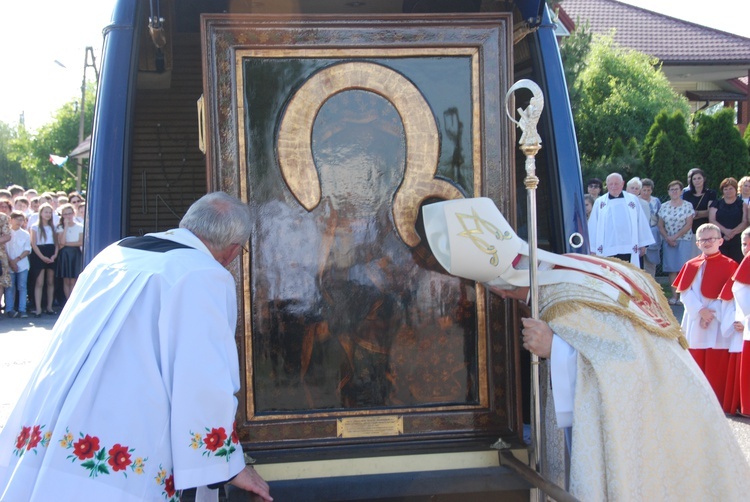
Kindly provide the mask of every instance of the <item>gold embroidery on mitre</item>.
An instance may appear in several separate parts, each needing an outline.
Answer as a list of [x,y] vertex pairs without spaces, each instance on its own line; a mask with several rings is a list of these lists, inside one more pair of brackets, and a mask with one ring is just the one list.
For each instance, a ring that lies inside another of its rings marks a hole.
[[[497,227],[488,221],[481,218],[472,207],[472,215],[456,213],[457,218],[464,231],[459,233],[458,236],[469,238],[477,248],[484,253],[491,255],[490,262],[491,266],[497,266],[499,262],[497,248],[478,236],[485,236],[489,232],[496,240],[509,240],[513,237],[509,231],[502,232]],[[473,223],[473,228],[469,228],[467,223]]]

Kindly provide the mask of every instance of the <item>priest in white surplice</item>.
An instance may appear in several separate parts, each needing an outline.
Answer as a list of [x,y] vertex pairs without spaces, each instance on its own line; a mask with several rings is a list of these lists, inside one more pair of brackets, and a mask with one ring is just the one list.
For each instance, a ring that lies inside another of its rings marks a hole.
[[249,206],[226,194],[217,191],[194,202],[176,230],[122,240],[104,249],[83,272],[53,331],[52,341],[0,435],[0,500],[7,501],[178,501],[181,489],[196,487],[202,500],[217,499],[218,490],[208,487],[228,482],[271,500],[267,483],[251,468],[246,466],[234,426],[237,401],[234,395],[239,389],[239,365],[234,335],[237,311],[235,281],[225,267],[238,256],[252,229]]
[[612,173],[606,178],[607,193],[596,199],[588,223],[590,252],[595,255],[609,257],[617,257],[639,267],[639,256],[645,253],[646,247],[654,243],[654,238],[651,232],[648,220],[641,209],[639,199],[632,194],[623,191],[624,181],[621,175],[617,173]]
[[[647,274],[626,263],[580,254],[559,255],[538,250],[540,265],[538,276],[540,319],[523,319],[523,348],[549,360],[554,413],[546,430],[548,435],[557,427],[572,429],[569,484],[571,493],[581,500],[664,501],[747,500],[750,489],[750,469],[711,388],[688,351],[686,342],[659,285]],[[519,238],[489,198],[475,198],[436,203],[423,207],[426,237],[436,258],[449,273],[485,283],[491,291],[504,297],[528,302],[530,273],[521,266],[528,262],[529,246]],[[547,474],[559,483],[564,466],[557,441],[547,441]]]

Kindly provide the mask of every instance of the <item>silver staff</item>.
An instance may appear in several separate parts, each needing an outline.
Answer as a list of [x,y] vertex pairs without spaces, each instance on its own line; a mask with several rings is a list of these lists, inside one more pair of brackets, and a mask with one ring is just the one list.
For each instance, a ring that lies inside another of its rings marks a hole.
[[[536,191],[539,180],[535,173],[535,156],[541,148],[541,138],[537,131],[537,124],[544,106],[544,98],[540,87],[534,82],[526,78],[515,83],[508,91],[506,95],[506,112],[510,119],[521,129],[522,133],[519,143],[519,147],[526,156],[525,166],[526,176],[524,183],[527,191],[528,236],[529,252],[530,292],[531,315],[535,319],[539,319],[537,269],[537,214]],[[541,474],[541,460],[542,444],[539,357],[531,353],[531,401],[532,447],[530,453],[530,464],[537,472]],[[520,119],[515,121],[515,115],[510,112],[509,105],[514,92],[519,89],[528,89],[533,94],[527,109],[517,108]],[[537,488],[532,491],[532,499],[541,500],[541,495]]]

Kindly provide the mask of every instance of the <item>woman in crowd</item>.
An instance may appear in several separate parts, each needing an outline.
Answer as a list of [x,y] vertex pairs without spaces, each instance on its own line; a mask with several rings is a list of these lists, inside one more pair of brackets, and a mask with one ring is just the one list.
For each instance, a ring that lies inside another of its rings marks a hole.
[[588,193],[584,195],[584,200],[585,210],[587,221],[590,216],[594,204],[595,198],[591,195]]
[[[11,238],[11,232],[9,216],[11,209],[11,203],[9,199],[0,199],[0,297],[2,297],[5,289],[11,287],[11,282],[10,271],[6,249],[6,244]],[[14,306],[5,304],[5,309],[6,313],[14,310]]]
[[82,268],[82,256],[81,247],[83,243],[83,226],[75,220],[75,209],[73,205],[69,203],[61,206],[60,209],[61,219],[57,229],[59,254],[56,266],[56,277],[63,279],[63,288],[66,300],[68,299],[75,284]]
[[713,202],[709,209],[709,221],[720,228],[724,242],[720,248],[721,253],[733,259],[739,264],[743,258],[740,234],[747,227],[745,206],[738,193],[738,184],[736,180],[730,177],[723,180],[720,186],[723,198]]
[[81,200],[76,208],[76,215],[75,220],[79,223],[83,225],[85,221],[85,201]]
[[30,256],[30,273],[34,280],[35,318],[42,315],[42,295],[46,280],[47,308],[44,313],[52,315],[57,314],[52,309],[54,297],[54,287],[55,263],[58,253],[58,247],[53,220],[53,210],[51,204],[45,203],[39,207],[39,216],[36,224],[31,227],[31,238],[32,252]]
[[[705,172],[698,168],[689,169],[688,176],[688,187],[683,190],[682,198],[691,203],[695,211],[695,215],[692,227],[692,233],[694,234],[698,227],[704,223],[708,223],[709,209],[711,203],[717,199],[717,194],[715,190],[707,188],[707,180]],[[696,246],[692,246],[691,251],[695,257],[700,253],[700,249]]]
[[[678,273],[687,260],[693,257],[692,247],[695,247],[692,228],[695,213],[692,204],[682,199],[683,184],[676,180],[669,183],[668,187],[669,201],[662,204],[658,214],[658,225],[663,244],[662,270],[669,274],[670,285],[674,283]],[[670,306],[678,303],[676,287],[672,286],[672,296],[669,300]]]
[[661,236],[658,224],[659,219],[658,214],[661,207],[661,201],[656,197],[652,197],[654,187],[654,183],[651,179],[645,178],[641,180],[642,186],[640,196],[648,205],[649,211],[648,210],[649,223],[655,243],[647,247],[644,263],[644,270],[654,278],[656,275],[656,267],[661,261],[660,253],[662,245],[661,240]]
[[745,205],[750,205],[750,176],[744,176],[738,182],[739,186],[740,194],[742,200]]

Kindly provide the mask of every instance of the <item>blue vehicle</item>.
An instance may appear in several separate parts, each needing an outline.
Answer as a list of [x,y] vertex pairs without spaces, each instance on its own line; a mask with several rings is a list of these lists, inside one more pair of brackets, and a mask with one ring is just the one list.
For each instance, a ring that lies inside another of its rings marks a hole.
[[[247,251],[233,265],[241,308],[237,330],[243,378],[237,421],[238,436],[279,500],[477,500],[504,497],[527,499],[535,480],[507,456],[525,458],[524,423],[528,423],[528,357],[519,349],[517,307],[490,295],[481,285],[447,275],[431,257],[420,222],[421,205],[443,198],[490,196],[525,236],[524,156],[518,152],[515,128],[505,114],[505,92],[519,79],[532,79],[543,89],[546,105],[538,128],[543,142],[537,158],[539,246],[558,252],[572,252],[571,235],[585,232],[581,175],[574,129],[554,27],[543,1],[488,2],[477,0],[309,0],[261,2],[253,0],[119,0],[105,35],[91,152],[85,251],[86,261],[117,239],[175,227],[188,205],[208,191],[222,190],[248,201],[258,222]],[[531,97],[516,93],[516,108]]]

